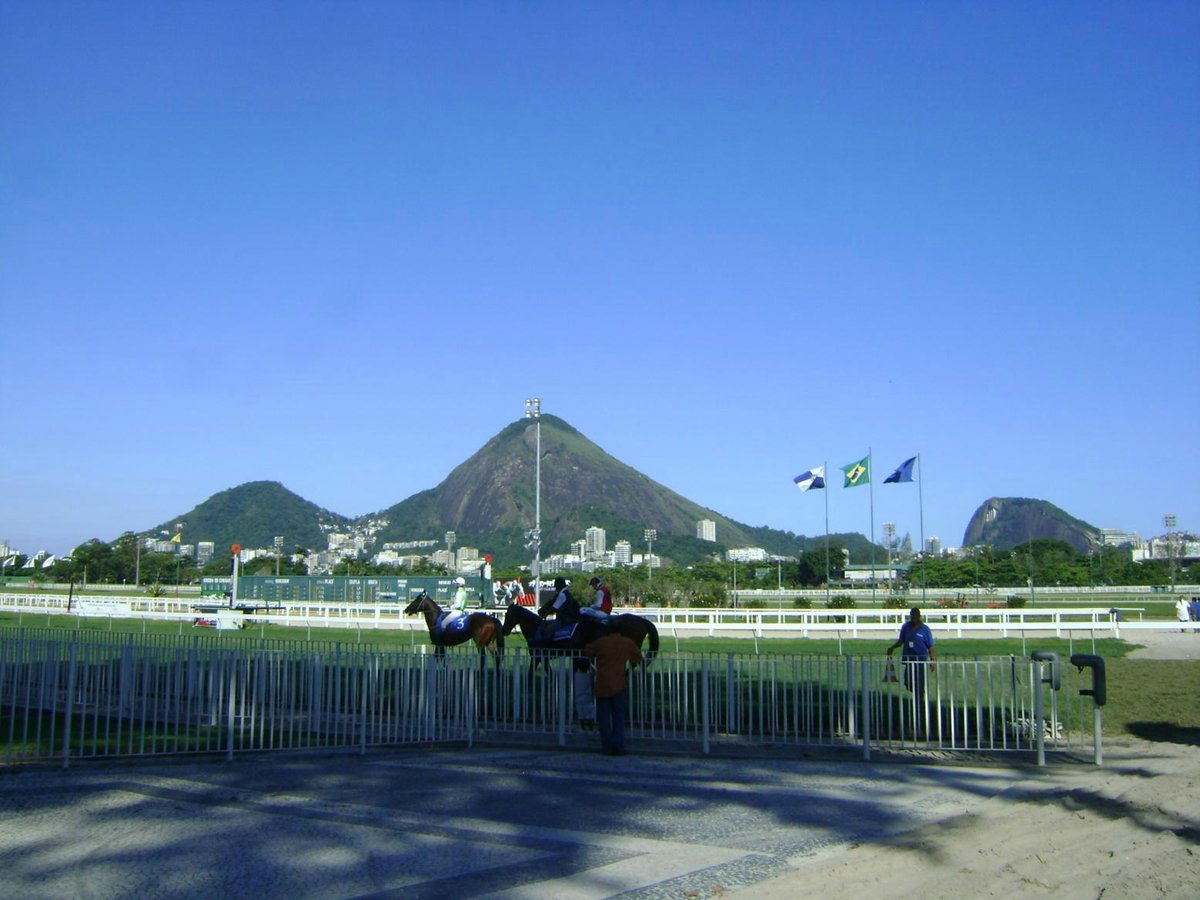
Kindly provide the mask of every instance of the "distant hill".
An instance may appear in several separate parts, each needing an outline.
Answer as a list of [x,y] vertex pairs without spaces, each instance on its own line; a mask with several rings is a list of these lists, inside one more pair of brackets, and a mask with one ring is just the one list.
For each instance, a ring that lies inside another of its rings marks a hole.
[[1032,540],[1047,539],[1064,541],[1080,552],[1089,552],[1099,544],[1099,529],[1070,515],[1047,501],[1022,498],[990,498],[977,509],[967,527],[963,540],[963,547],[986,543],[997,550],[1007,550]]
[[324,509],[300,497],[273,480],[247,483],[215,494],[189,511],[174,517],[145,533],[149,535],[172,534],[176,523],[183,523],[182,538],[186,544],[209,539],[215,543],[219,552],[226,552],[234,542],[247,547],[271,547],[275,536],[283,536],[288,552],[299,546],[311,549],[324,549],[328,541],[320,525],[339,527],[347,525],[350,519]]
[[[789,532],[746,526],[679,495],[608,454],[562,419],[544,414],[541,419],[541,511],[543,554],[563,552],[591,526],[604,527],[609,549],[620,539],[629,540],[637,552],[645,552],[644,529],[656,528],[655,553],[679,562],[692,563],[731,547],[758,546],[783,556],[799,553],[801,539]],[[379,537],[384,541],[398,541],[420,536],[441,537],[445,530],[455,530],[458,542],[477,546],[506,563],[528,560],[524,534],[535,522],[536,424],[524,418],[507,426],[438,485],[368,517],[388,520]],[[716,522],[716,544],[695,538],[696,523],[703,518]]]
[[[376,548],[389,541],[441,540],[447,531],[455,531],[458,546],[471,545],[492,556],[499,566],[529,562],[525,534],[534,524],[536,423],[523,418],[505,427],[437,485],[370,515],[350,519],[306,501],[277,482],[255,481],[216,494],[191,510],[171,518],[145,534],[171,533],[176,522],[184,522],[183,541],[213,540],[222,552],[235,542],[250,547],[270,547],[276,535],[283,535],[289,551],[297,547],[326,548],[326,531],[376,526]],[[732,547],[760,547],[775,555],[792,556],[824,546],[824,535],[802,537],[791,532],[740,523],[684,497],[621,462],[561,419],[547,414],[541,418],[541,486],[542,556],[566,552],[590,525],[605,528],[608,549],[624,538],[638,554],[645,552],[644,529],[656,528],[655,553],[673,564],[691,564],[720,556]],[[964,537],[964,545],[986,543],[1001,551],[1037,538],[1062,540],[1085,552],[1097,543],[1099,530],[1043,500],[992,497],[974,513]],[[871,542],[861,534],[830,535],[831,543],[847,547],[854,562],[869,560]],[[716,542],[701,541],[694,536],[700,518],[716,522]]]

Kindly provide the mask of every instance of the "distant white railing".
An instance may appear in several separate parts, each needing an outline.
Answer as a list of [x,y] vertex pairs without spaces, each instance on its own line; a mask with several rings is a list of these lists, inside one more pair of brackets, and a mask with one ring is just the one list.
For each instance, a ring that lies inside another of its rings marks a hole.
[[[31,594],[0,594],[0,610],[35,615],[70,615],[116,619],[130,618],[177,621],[182,625],[215,624],[219,608],[223,626],[269,624],[293,627],[375,630],[426,630],[422,616],[406,616],[396,604],[364,603],[305,603],[243,612],[189,599],[108,596],[74,598],[68,611],[68,598],[61,595]],[[631,612],[653,620],[662,634],[679,636],[816,637],[874,637],[895,634],[909,613],[902,609],[786,609],[616,608],[616,613]],[[1180,623],[1171,619],[1145,620],[1137,607],[1042,607],[1033,608],[927,608],[922,616],[939,634],[963,637],[981,633],[1017,634],[1078,632],[1109,633],[1119,638],[1122,630],[1200,630],[1200,623]],[[503,619],[503,609],[484,610]]]

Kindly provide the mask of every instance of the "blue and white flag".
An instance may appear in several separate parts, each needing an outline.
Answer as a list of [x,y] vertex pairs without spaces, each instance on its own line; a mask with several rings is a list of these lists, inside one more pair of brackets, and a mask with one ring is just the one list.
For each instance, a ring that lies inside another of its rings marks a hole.
[[795,485],[802,491],[825,488],[825,466],[820,466],[812,469],[794,478]]
[[884,483],[894,483],[909,482],[913,481],[913,471],[917,458],[915,456],[904,462],[890,475],[884,480]]

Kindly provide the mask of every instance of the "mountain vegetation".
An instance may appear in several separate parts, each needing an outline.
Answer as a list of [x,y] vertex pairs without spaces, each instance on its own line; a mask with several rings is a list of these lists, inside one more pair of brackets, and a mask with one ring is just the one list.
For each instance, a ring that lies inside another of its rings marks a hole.
[[1100,544],[1099,529],[1070,515],[1056,506],[1044,500],[1020,498],[990,498],[979,507],[970,519],[964,535],[962,546],[990,545],[996,551],[1006,551],[1032,540],[1062,541],[1081,553],[1089,553]]
[[296,547],[323,549],[327,542],[322,526],[332,529],[343,528],[352,520],[322,508],[300,497],[275,481],[257,481],[219,492],[192,509],[157,526],[145,534],[165,537],[174,534],[176,524],[182,524],[182,539],[190,544],[203,540],[215,542],[218,552],[224,553],[235,543],[248,547],[271,547],[276,536],[284,536],[289,550]]
[[[540,419],[542,553],[563,552],[591,526],[605,528],[608,548],[625,539],[640,552],[645,548],[645,529],[656,529],[655,554],[685,564],[715,557],[731,547],[758,546],[778,555],[796,555],[802,541],[790,532],[744,525],[687,499],[611,456],[563,420],[546,414]],[[529,560],[525,534],[535,522],[538,435],[535,420],[522,419],[506,427],[457,468],[438,487],[419,493],[371,516],[388,522],[379,534],[382,541],[399,541],[418,536],[441,536],[446,529],[455,531],[458,542],[480,547],[501,562]],[[716,522],[716,543],[695,538],[696,523],[703,518]]]

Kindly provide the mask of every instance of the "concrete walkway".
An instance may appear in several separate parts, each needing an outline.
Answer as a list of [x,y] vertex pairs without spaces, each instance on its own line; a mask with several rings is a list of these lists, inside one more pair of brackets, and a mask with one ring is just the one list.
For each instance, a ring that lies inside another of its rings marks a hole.
[[58,768],[13,768],[0,781],[0,896],[31,898],[270,898],[435,897],[575,898],[708,896],[777,878],[820,850],[879,841],[955,815],[1024,783],[1070,779],[1093,767],[1079,760],[1038,770],[1022,762],[990,766],[865,763],[796,754],[789,758],[704,758],[644,754],[632,746],[630,755],[614,759],[589,752],[493,748],[396,750],[359,756],[260,755],[234,761],[145,761]]

